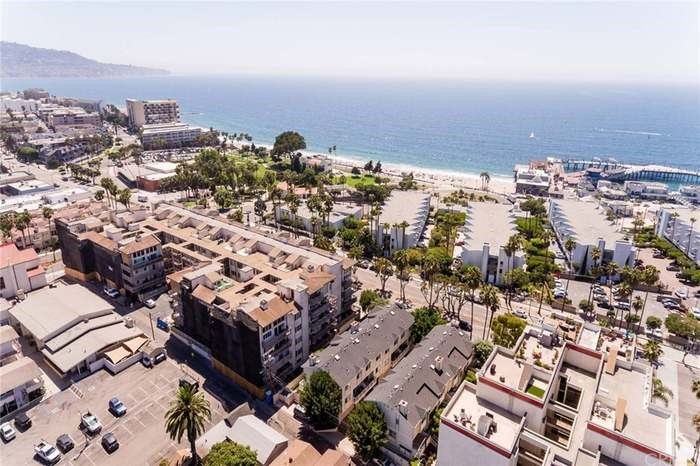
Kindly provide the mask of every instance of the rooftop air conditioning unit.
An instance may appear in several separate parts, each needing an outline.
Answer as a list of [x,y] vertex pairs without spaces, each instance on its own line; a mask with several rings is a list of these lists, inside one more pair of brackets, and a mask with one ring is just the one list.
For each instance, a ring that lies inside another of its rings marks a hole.
[[437,356],[435,359],[435,370],[440,373],[441,372],[443,371],[443,367],[444,359],[442,356]]
[[408,402],[402,399],[403,400],[400,400],[398,404],[399,412],[402,416],[407,417],[407,414]]
[[268,303],[266,299],[262,299],[260,302],[259,307],[263,310],[267,310],[268,306]]

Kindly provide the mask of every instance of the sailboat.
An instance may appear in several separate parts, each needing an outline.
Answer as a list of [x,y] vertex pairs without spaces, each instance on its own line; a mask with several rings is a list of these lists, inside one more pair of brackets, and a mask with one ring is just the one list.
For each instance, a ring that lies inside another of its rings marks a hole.
[[535,133],[533,132],[531,132],[529,136],[529,139],[535,139]]

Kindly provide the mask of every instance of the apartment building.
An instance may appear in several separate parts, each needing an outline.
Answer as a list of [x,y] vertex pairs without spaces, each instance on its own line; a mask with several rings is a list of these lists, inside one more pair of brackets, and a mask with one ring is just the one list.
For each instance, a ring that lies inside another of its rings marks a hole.
[[48,91],[40,88],[31,88],[23,91],[23,95],[25,99],[33,99],[38,100],[46,98],[49,98],[50,95]]
[[17,360],[23,356],[21,345],[19,341],[19,336],[13,327],[9,325],[0,325],[0,366],[5,365]]
[[322,370],[328,373],[342,390],[341,418],[347,416],[357,402],[361,401],[385,374],[403,357],[409,347],[410,328],[414,320],[412,314],[392,304],[371,312],[363,321],[353,323],[349,330],[339,335],[324,349],[310,358],[304,365],[304,372],[307,378],[316,371]]
[[378,219],[375,223],[374,232],[376,240],[386,255],[391,255],[395,250],[413,247],[417,245],[424,230],[430,211],[430,202],[431,196],[428,192],[394,190],[391,195],[381,207],[381,212]]
[[700,224],[696,224],[700,217],[700,211],[696,209],[686,208],[662,208],[657,212],[656,227],[655,235],[665,238],[676,246],[690,258],[700,265]]
[[514,169],[514,179],[516,187],[516,193],[543,196],[547,196],[551,182],[550,175],[544,170],[540,168],[534,168],[527,165],[516,165]]
[[601,338],[601,328],[591,324],[545,321],[541,327],[529,326],[512,349],[497,347],[477,374],[478,384],[464,382],[441,414],[437,463],[443,466],[463,465],[465,457],[475,464],[537,466],[619,464],[642,466],[650,464],[673,464],[675,453],[674,415],[651,399],[651,369],[648,365],[635,361],[633,348],[621,341]]
[[665,183],[655,182],[633,181],[624,181],[624,191],[631,197],[660,201],[668,199],[669,194],[668,187]]
[[412,458],[421,457],[431,438],[424,432],[430,423],[433,412],[439,407],[450,391],[461,383],[465,373],[472,360],[473,348],[468,336],[453,326],[446,324],[434,327],[415,348],[381,379],[376,387],[367,395],[366,400],[375,402],[384,414],[389,432],[386,453],[394,463],[407,465]]
[[174,123],[149,124],[142,126],[141,139],[143,145],[145,149],[159,149],[185,147],[190,145],[195,142],[202,133],[202,128],[183,123]]
[[176,123],[180,121],[180,113],[179,106],[176,100],[172,99],[156,100],[145,100],[127,99],[126,101],[129,126],[133,128],[140,128],[146,125],[170,123]]
[[[304,203],[297,209],[296,213],[292,213],[287,205],[280,205],[276,207],[275,214],[278,222],[291,224],[295,223],[306,231],[319,231],[322,224],[321,220],[315,213],[311,212]],[[355,204],[344,204],[336,203],[328,216],[328,226],[337,230],[342,228],[344,221],[351,217],[359,220],[362,215],[362,207]]]
[[618,264],[621,268],[626,265],[633,266],[636,253],[636,249],[631,241],[626,238],[616,220],[608,220],[602,207],[595,203],[569,199],[550,200],[549,207],[549,220],[558,241],[563,246],[569,237],[574,240],[576,245],[569,258],[574,270],[580,273],[589,273],[593,264],[592,254],[594,246],[600,250],[602,255],[600,263],[605,264],[612,261]]
[[8,243],[0,246],[0,297],[5,298],[11,298],[42,287],[47,284],[45,270],[41,265],[37,253],[32,248],[19,250],[14,243]]
[[100,114],[96,112],[94,113],[88,113],[83,108],[77,107],[61,107],[51,112],[48,116],[47,123],[50,128],[57,128],[61,126],[76,126],[85,125],[100,126],[102,122]]
[[133,228],[133,224],[146,218],[148,210],[110,212],[98,218],[79,211],[75,219],[67,216],[55,219],[56,232],[61,250],[66,274],[79,280],[97,280],[118,289],[132,299],[144,300],[165,291],[165,272],[163,254],[160,240],[152,234]]
[[481,270],[482,278],[486,283],[502,284],[506,273],[514,269],[522,267],[525,263],[524,253],[520,251],[515,252],[510,258],[506,253],[504,249],[510,237],[518,233],[516,226],[516,217],[512,206],[505,204],[481,203],[471,203],[467,209],[465,224],[459,233],[453,255],[467,265],[474,265]]

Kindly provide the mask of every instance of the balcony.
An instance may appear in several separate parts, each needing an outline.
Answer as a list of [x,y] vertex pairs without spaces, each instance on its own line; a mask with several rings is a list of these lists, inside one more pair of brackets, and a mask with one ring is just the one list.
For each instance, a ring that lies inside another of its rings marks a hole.
[[268,339],[263,340],[262,345],[263,352],[267,353],[269,351],[274,350],[278,350],[281,346],[288,347],[290,342],[288,335],[289,331],[288,330],[277,335],[274,335]]

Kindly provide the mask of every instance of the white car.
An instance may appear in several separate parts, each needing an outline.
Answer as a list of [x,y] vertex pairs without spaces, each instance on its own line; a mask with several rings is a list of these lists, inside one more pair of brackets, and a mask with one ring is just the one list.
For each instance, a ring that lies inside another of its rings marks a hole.
[[688,288],[684,287],[680,287],[675,290],[674,294],[679,297],[679,298],[684,299],[688,298]]
[[86,429],[89,434],[95,434],[101,431],[102,427],[100,422],[95,415],[89,412],[81,416],[81,425]]
[[694,307],[691,311],[693,315],[696,319],[700,319],[700,308],[696,307]]
[[660,328],[652,329],[648,328],[647,327],[646,332],[647,337],[658,339],[663,339],[663,332]]
[[16,437],[16,432],[12,426],[8,423],[1,425],[0,428],[0,435],[5,442],[8,442],[12,440]]
[[511,313],[516,316],[523,319],[527,320],[528,316],[527,312],[521,309],[516,309]]
[[105,287],[103,290],[106,295],[112,298],[117,298],[120,294],[118,290],[114,288],[111,288]]
[[60,460],[61,456],[58,450],[51,444],[43,440],[33,448],[35,452],[44,463],[51,464],[55,464]]
[[143,303],[147,308],[151,309],[155,308],[156,304],[156,302],[152,299],[148,299]]

